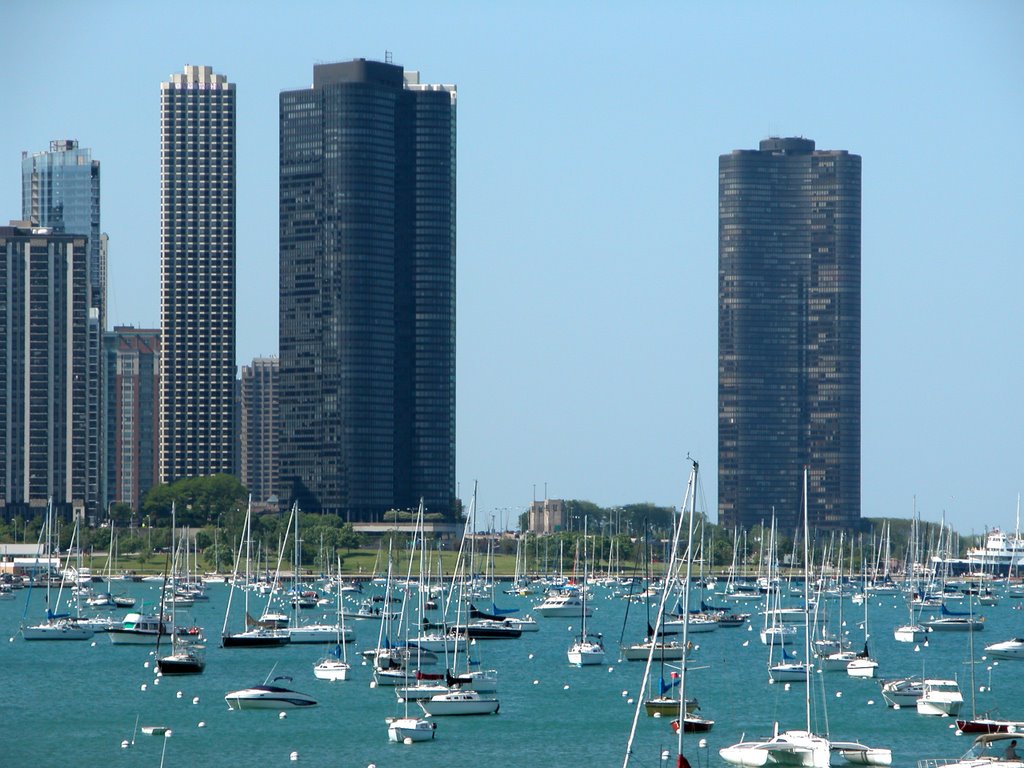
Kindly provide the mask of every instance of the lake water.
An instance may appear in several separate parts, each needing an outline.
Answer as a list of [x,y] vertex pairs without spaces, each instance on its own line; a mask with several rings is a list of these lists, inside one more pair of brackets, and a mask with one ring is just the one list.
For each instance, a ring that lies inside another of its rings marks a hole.
[[[199,624],[209,639],[205,674],[155,681],[150,648],[112,645],[103,633],[86,642],[26,642],[16,634],[26,608],[27,589],[0,604],[0,689],[4,704],[0,722],[0,766],[160,766],[164,739],[137,733],[133,747],[121,749],[121,740],[132,738],[134,724],[171,726],[163,764],[190,767],[292,766],[291,752],[298,752],[298,765],[442,768],[453,764],[537,766],[621,766],[644,664],[620,661],[615,650],[623,625],[627,602],[606,588],[596,587],[589,629],[603,633],[608,651],[605,665],[575,669],[567,663],[566,652],[576,620],[538,617],[540,631],[515,640],[481,641],[476,645],[484,667],[499,669],[501,712],[496,716],[438,718],[435,741],[410,745],[388,743],[385,717],[402,714],[391,688],[370,689],[371,667],[361,666],[356,651],[376,646],[379,623],[355,621],[356,641],[347,648],[353,667],[349,682],[332,683],[316,680],[311,671],[322,650],[299,644],[278,649],[222,649],[217,646],[229,589],[218,584],[207,589],[211,599],[178,616],[178,624]],[[699,698],[702,715],[717,722],[710,734],[688,735],[683,749],[692,765],[725,766],[716,751],[741,739],[767,736],[777,720],[783,729],[804,727],[804,684],[767,684],[767,650],[758,639],[756,613],[753,628],[723,629],[690,637],[698,647],[687,682],[687,694]],[[893,749],[893,765],[912,768],[920,757],[958,757],[970,747],[970,737],[955,735],[952,720],[886,708],[877,680],[853,679],[841,672],[814,676],[815,731]],[[880,662],[880,678],[919,674],[960,679],[966,702],[961,715],[971,714],[969,634],[933,632],[922,646],[894,642],[891,630],[908,618],[901,596],[875,596],[870,603],[871,651]],[[978,609],[986,618],[984,631],[975,634],[976,709],[1023,721],[1024,662],[983,660],[983,646],[1024,634],[1024,601],[1003,598],[998,606]],[[291,687],[315,696],[321,705],[280,718],[277,711],[229,712],[223,698],[226,692],[262,682],[276,665],[274,674],[293,676]],[[674,754],[675,740],[668,720],[641,715],[631,766],[663,766],[662,749]],[[861,609],[845,602],[846,629],[856,649],[862,641]],[[648,617],[634,605],[630,608],[625,638],[632,643],[642,637]],[[160,584],[116,584],[154,606]],[[498,606],[527,610],[541,598],[498,596]],[[44,614],[42,592],[35,590],[27,610],[30,623]],[[327,616],[320,610],[303,612],[305,620]],[[825,601],[834,615],[837,603]]]

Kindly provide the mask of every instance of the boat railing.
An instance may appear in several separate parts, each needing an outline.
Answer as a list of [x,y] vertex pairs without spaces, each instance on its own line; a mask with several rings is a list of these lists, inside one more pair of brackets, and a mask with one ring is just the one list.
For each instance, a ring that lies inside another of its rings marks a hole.
[[961,758],[928,758],[926,759],[921,759],[917,761],[917,768],[940,768],[960,762]]

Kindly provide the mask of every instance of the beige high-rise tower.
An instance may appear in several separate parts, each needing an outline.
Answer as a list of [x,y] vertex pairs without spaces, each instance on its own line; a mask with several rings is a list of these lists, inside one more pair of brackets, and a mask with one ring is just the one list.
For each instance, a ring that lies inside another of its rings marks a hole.
[[160,481],[166,484],[180,478],[233,472],[235,451],[234,392],[235,376],[236,258],[235,85],[209,67],[190,65],[161,85],[161,310]]

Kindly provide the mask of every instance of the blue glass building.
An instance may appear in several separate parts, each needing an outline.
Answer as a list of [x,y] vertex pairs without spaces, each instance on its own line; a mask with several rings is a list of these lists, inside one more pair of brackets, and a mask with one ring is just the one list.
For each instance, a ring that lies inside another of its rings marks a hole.
[[80,147],[77,140],[51,140],[49,151],[22,155],[22,218],[35,226],[49,229],[54,233],[86,236],[88,293],[86,301],[89,308],[86,377],[87,439],[83,447],[86,452],[86,507],[90,515],[105,507],[104,458],[104,367],[102,363],[102,344],[106,323],[106,279],[107,237],[100,232],[100,162],[92,159],[90,149]]

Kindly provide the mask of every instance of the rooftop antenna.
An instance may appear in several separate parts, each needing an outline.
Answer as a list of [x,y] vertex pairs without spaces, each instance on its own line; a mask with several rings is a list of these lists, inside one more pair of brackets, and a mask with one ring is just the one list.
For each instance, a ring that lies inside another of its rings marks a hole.
[[393,61],[392,52],[386,49],[385,54],[385,63],[389,64],[393,64]]

